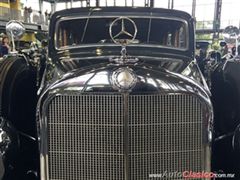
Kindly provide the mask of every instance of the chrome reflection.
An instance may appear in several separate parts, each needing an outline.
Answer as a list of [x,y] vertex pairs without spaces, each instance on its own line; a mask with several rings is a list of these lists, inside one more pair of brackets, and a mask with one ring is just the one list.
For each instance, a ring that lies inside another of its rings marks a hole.
[[111,82],[109,82],[108,72],[106,71],[103,71],[96,73],[91,79],[88,83],[88,85],[107,85]]
[[6,129],[6,123],[7,123],[4,119],[1,123],[0,128],[0,152],[1,156],[4,156],[7,151],[8,150],[10,145],[12,142],[9,135],[6,130],[3,129]]

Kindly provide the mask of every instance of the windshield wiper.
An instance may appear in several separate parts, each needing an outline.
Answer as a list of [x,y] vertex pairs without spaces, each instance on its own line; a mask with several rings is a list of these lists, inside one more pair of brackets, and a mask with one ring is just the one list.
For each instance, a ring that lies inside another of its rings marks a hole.
[[83,42],[86,32],[89,21],[90,17],[92,13],[92,11],[90,11],[88,15],[88,17],[84,27],[84,31],[81,39],[81,44]]

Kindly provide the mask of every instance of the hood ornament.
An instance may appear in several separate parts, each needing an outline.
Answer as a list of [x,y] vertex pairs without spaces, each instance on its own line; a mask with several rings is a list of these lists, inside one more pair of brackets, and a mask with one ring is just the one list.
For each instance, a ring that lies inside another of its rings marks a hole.
[[[134,21],[131,19],[127,17],[119,17],[112,22],[109,28],[109,33],[112,40],[115,44],[120,45],[121,45],[122,49],[121,50],[121,56],[119,57],[115,57],[110,59],[110,61],[115,62],[121,64],[127,63],[129,62],[134,63],[138,61],[138,58],[131,57],[127,55],[127,53],[126,46],[130,44],[135,42],[136,37],[137,33],[137,27]],[[133,30],[133,32],[128,31],[127,29]],[[120,28],[121,30],[119,31],[119,23],[121,27]],[[125,25],[127,24],[128,26]]]
[[[111,23],[109,30],[110,36],[114,43],[117,44],[122,45],[120,46],[125,46],[131,43],[133,43],[136,37],[137,33],[137,27],[134,21],[127,17],[120,17],[116,19]],[[118,26],[119,23],[117,22],[121,21],[121,31],[114,35],[113,32],[113,30],[114,26]],[[134,32],[128,32],[126,29],[126,24],[129,23],[130,25],[129,29],[130,28],[134,27]],[[129,38],[121,38],[121,36],[124,36]]]

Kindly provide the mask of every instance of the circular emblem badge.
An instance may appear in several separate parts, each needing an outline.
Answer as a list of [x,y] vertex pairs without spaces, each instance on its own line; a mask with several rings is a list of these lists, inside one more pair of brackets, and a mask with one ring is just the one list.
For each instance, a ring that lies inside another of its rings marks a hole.
[[112,77],[112,82],[114,87],[120,90],[129,90],[136,86],[137,81],[137,77],[136,76],[132,70],[128,68],[121,68],[113,72]]
[[116,19],[111,23],[111,24],[109,28],[109,33],[112,40],[115,44],[119,44],[120,45],[125,46],[133,42],[134,42],[135,39],[137,34],[137,27],[134,21],[131,19],[127,17],[120,17]]

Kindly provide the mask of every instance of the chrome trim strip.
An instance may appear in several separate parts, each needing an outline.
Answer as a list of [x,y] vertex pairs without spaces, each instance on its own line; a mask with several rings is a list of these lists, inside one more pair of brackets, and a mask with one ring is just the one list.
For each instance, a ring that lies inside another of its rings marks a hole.
[[129,105],[128,100],[129,102],[129,95],[130,94],[127,93],[123,94],[124,106],[124,132],[123,130],[124,134],[124,158],[125,162],[124,160],[125,168],[124,166],[125,173],[124,171],[125,175],[125,180],[129,180],[129,132],[128,134],[129,130],[128,124],[129,122],[129,117],[128,113],[129,109],[128,107]]
[[[48,127],[47,126],[47,110],[48,106],[52,99],[60,95],[55,94],[51,94],[46,101],[43,102],[43,109],[42,111],[39,109],[40,105],[38,102],[39,124],[39,137],[40,143],[39,141],[40,147],[40,174],[41,180],[49,180],[49,173],[48,168],[49,170],[48,163],[48,135],[47,131]],[[42,98],[41,96],[40,99]]]
[[[94,56],[90,57],[92,56],[85,57],[73,58],[69,58],[63,57],[59,59],[63,62],[67,62],[71,61],[70,62],[74,60],[84,60],[99,59],[99,60],[104,59],[108,59],[116,57],[117,56],[110,55],[107,55],[103,56]],[[156,61],[159,60],[166,62],[165,61],[175,62],[182,63],[182,59],[178,58],[180,59],[174,58],[170,58],[149,56],[136,56],[140,59],[143,59],[156,60]],[[189,59],[191,58],[185,57]]]

